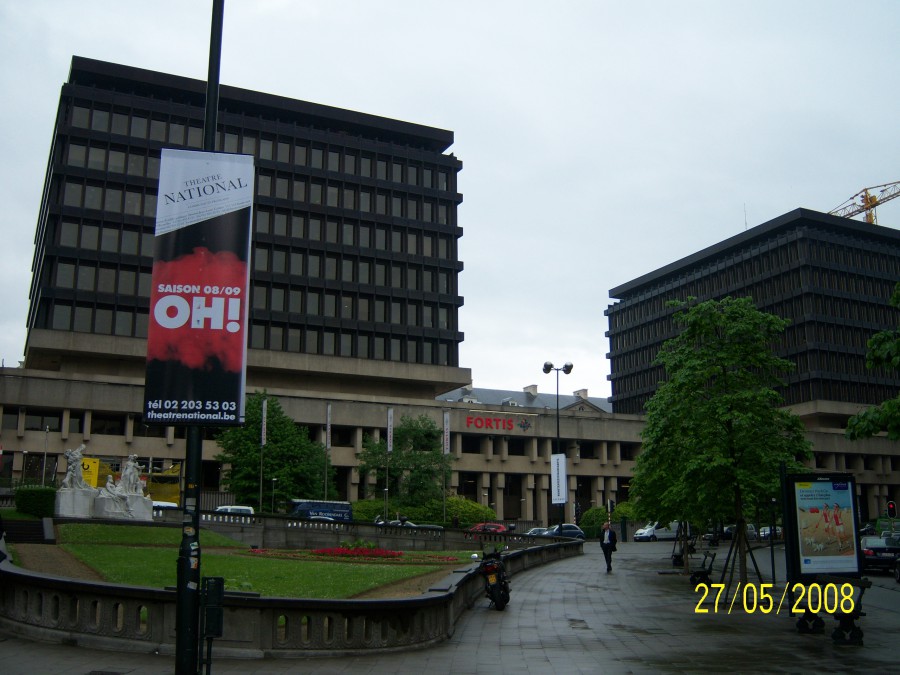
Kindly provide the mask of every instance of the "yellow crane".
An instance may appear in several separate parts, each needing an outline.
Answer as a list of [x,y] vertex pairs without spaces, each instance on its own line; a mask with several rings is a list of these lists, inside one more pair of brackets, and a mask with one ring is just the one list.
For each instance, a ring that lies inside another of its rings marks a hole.
[[[877,224],[875,207],[900,196],[900,180],[888,183],[866,188],[857,193],[841,204],[827,213],[842,217],[850,218],[861,213],[865,213],[865,222]],[[877,195],[873,194],[875,190],[880,190]]]

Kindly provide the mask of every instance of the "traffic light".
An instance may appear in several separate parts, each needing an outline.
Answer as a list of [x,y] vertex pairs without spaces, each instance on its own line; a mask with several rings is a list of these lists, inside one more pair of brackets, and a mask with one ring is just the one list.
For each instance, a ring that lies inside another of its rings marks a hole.
[[897,518],[897,509],[895,501],[887,501],[887,514],[890,519],[894,519]]

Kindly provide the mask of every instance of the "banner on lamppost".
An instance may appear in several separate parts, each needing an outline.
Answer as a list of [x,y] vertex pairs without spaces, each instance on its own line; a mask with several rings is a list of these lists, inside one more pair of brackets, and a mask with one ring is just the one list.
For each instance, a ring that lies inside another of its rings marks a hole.
[[332,404],[327,402],[326,409],[326,451],[330,450],[332,446]]
[[443,454],[450,454],[450,411],[443,411]]
[[264,398],[262,402],[261,413],[261,436],[260,445],[265,447],[267,440],[267,403],[268,399]]
[[563,453],[551,455],[551,503],[556,504],[565,504],[567,500],[567,494],[566,455]]
[[147,342],[147,360],[143,422],[149,425],[234,426],[244,423],[250,243],[254,186],[253,156],[206,152],[163,149],[161,156]]
[[388,408],[387,415],[387,452],[390,453],[393,451],[393,425],[394,413],[393,408]]

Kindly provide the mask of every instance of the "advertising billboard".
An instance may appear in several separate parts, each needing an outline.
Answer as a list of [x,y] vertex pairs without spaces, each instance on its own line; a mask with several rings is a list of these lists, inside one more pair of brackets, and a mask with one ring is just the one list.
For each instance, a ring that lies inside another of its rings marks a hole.
[[791,505],[788,516],[794,521],[791,528],[796,534],[791,543],[791,554],[794,559],[793,570],[802,577],[820,574],[843,575],[859,575],[858,549],[855,525],[857,518],[854,478],[846,474],[834,475],[803,474],[789,476],[788,486]]
[[144,420],[147,425],[229,426],[243,424],[248,308],[249,264],[254,183],[253,157],[245,155],[162,149],[148,328]]

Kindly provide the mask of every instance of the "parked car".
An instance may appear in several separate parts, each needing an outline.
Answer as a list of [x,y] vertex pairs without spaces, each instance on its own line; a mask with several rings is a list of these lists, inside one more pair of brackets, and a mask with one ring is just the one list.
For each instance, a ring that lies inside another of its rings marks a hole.
[[871,536],[862,538],[860,545],[862,556],[863,571],[871,570],[894,571],[896,576],[896,568],[900,554],[900,540],[893,537],[875,537]]
[[180,508],[178,504],[174,502],[164,501],[153,501],[153,509],[175,509]]
[[[768,540],[769,538],[771,527],[769,526],[762,526],[759,531],[759,539],[764,540]],[[781,540],[783,537],[783,531],[781,526],[776,526],[775,531],[775,540]]]
[[[726,525],[721,538],[727,540],[732,540],[737,526],[733,524],[731,525]],[[757,534],[754,524],[746,523],[746,532],[747,540],[754,541],[757,539]]]
[[505,533],[508,531],[505,525],[498,523],[479,523],[469,528],[468,532],[487,533]]
[[529,530],[524,534],[534,536],[539,536],[545,534],[548,528],[540,527],[534,527]]
[[585,535],[582,529],[575,524],[565,523],[561,523],[550,527],[546,529],[542,536],[575,538],[585,540]]
[[643,541],[674,540],[677,538],[679,523],[675,521],[665,524],[654,521],[649,523],[644,527],[637,530],[633,537],[634,541]]
[[876,529],[874,523],[869,523],[860,526],[859,531],[859,536],[867,536],[876,534]]
[[375,525],[382,526],[386,525],[391,526],[408,527],[422,529],[443,530],[443,527],[438,525],[428,524],[418,525],[404,517],[400,519],[396,519],[385,522],[381,516],[377,516],[374,523]]

